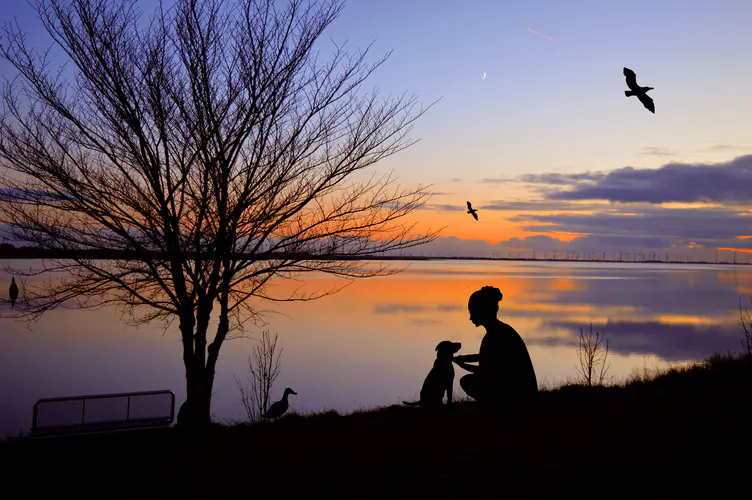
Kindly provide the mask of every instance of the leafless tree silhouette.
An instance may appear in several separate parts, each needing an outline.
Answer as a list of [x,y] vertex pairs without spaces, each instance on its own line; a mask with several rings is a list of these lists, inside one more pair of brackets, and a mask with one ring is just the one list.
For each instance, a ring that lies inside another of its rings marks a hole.
[[577,370],[583,381],[589,386],[595,385],[599,386],[603,385],[610,363],[608,363],[608,355],[609,351],[608,342],[605,338],[605,333],[596,332],[594,336],[591,323],[589,333],[585,335],[581,327],[577,345],[578,365]]
[[259,421],[269,406],[271,390],[280,370],[280,358],[282,350],[276,351],[278,333],[271,338],[268,330],[264,330],[258,345],[254,346],[253,353],[248,359],[249,374],[246,376],[247,384],[242,383],[235,377],[240,394],[240,400],[246,413],[247,419],[252,422]]
[[[0,122],[0,211],[11,238],[62,252],[35,271],[8,269],[18,276],[47,273],[55,279],[24,287],[18,310],[30,322],[54,307],[95,307],[117,303],[130,321],[179,321],[188,397],[178,422],[208,426],[215,368],[222,343],[250,319],[260,321],[259,301],[309,300],[338,291],[342,286],[311,292],[273,293],[268,284],[273,277],[296,278],[313,271],[350,279],[398,272],[384,262],[372,265],[348,257],[374,257],[434,240],[441,230],[418,232],[408,216],[431,196],[424,185],[408,191],[395,186],[392,175],[367,174],[366,168],[414,143],[406,138],[416,119],[426,111],[413,96],[381,97],[377,91],[363,92],[364,82],[389,56],[367,64],[368,49],[350,55],[335,43],[329,62],[321,63],[313,45],[344,8],[341,0],[313,3],[291,0],[284,6],[273,0],[176,0],[170,8],[160,4],[148,20],[142,19],[134,0],[33,0],[44,27],[70,64],[55,70],[47,54],[30,46],[19,26],[8,23],[2,32],[0,52],[19,74],[3,86]],[[218,319],[213,341],[207,334],[213,312]]]

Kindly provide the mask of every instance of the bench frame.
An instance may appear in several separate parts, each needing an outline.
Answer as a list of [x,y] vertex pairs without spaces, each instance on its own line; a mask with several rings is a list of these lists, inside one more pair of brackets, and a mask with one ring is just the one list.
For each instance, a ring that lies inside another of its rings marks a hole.
[[[167,390],[158,390],[156,391],[149,391],[76,396],[68,397],[46,398],[38,400],[33,407],[33,414],[31,434],[31,438],[54,437],[73,435],[94,434],[132,430],[169,427],[174,421],[175,397],[174,392]],[[38,426],[38,405],[50,402],[75,401],[82,400],[81,421],[73,424]],[[85,408],[87,400],[111,398],[122,398],[127,396],[127,409],[125,418],[104,421],[86,422]],[[158,395],[161,394],[170,394],[170,415],[140,418],[130,418],[130,398],[137,396]]]

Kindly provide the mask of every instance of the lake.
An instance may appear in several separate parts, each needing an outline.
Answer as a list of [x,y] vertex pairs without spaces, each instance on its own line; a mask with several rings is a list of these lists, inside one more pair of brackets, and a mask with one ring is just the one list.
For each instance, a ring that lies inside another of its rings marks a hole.
[[[497,286],[504,294],[498,317],[518,330],[528,346],[540,384],[552,386],[576,377],[576,342],[581,328],[605,333],[609,343],[610,376],[619,381],[637,371],[702,359],[716,352],[740,351],[742,330],[738,323],[740,302],[747,308],[752,290],[752,266],[738,265],[600,263],[589,262],[433,260],[395,263],[410,266],[399,274],[357,281],[338,293],[312,302],[257,304],[270,311],[265,328],[279,335],[278,346],[281,350],[281,373],[272,390],[275,401],[288,386],[299,394],[290,396],[291,409],[302,412],[332,409],[345,412],[416,399],[435,358],[435,346],[444,339],[463,343],[459,354],[476,353],[484,331],[470,323],[466,304],[471,293],[485,285]],[[176,324],[164,330],[161,325],[128,326],[114,307],[95,310],[58,309],[47,313],[29,329],[24,322],[0,318],[0,436],[11,436],[30,428],[34,404],[39,398],[167,389],[175,392],[177,407],[185,398],[181,345]],[[211,409],[217,421],[241,420],[244,416],[234,376],[245,379],[248,358],[263,328],[247,325],[247,338],[232,339],[221,348]],[[306,290],[322,289],[341,282],[318,275],[306,278]],[[11,277],[0,271],[0,293],[6,296]],[[295,284],[282,281],[275,286],[292,288]],[[29,265],[21,262],[0,261],[0,264]],[[466,372],[456,367],[456,380]]]

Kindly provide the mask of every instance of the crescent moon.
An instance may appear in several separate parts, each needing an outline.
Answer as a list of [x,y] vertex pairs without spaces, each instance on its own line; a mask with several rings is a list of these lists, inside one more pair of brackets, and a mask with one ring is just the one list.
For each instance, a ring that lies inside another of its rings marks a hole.
[[486,78],[486,74],[487,73],[483,72],[482,80],[485,80]]

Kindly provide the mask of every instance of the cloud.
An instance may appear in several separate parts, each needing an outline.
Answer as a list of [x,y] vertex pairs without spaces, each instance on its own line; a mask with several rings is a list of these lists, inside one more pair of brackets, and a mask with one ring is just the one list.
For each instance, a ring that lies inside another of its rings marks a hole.
[[492,178],[482,178],[480,182],[493,184],[508,183],[524,183],[535,184],[558,185],[565,186],[575,184],[579,182],[600,180],[607,175],[602,172],[587,172],[583,173],[572,173],[570,174],[564,173],[524,174],[516,177]]
[[746,146],[742,146],[730,144],[715,144],[717,145],[710,146],[696,150],[697,152],[702,153],[716,153],[720,152],[741,151],[745,151],[752,150],[752,147]]
[[423,195],[428,194],[435,196],[440,196],[455,195],[458,193],[452,192],[420,192],[419,194]]
[[[519,229],[539,235],[522,238],[512,238],[493,244],[483,240],[463,240],[445,237],[416,249],[424,254],[479,257],[502,256],[531,256],[530,252],[615,253],[651,251],[674,254],[674,258],[709,259],[718,248],[752,250],[752,220],[752,154],[721,163],[670,163],[656,169],[621,168],[610,172],[598,171],[528,174],[510,178],[482,179],[487,183],[520,182],[542,187],[542,199],[523,201],[492,200],[484,204],[476,203],[478,209],[486,211],[511,212],[505,220],[518,223]],[[430,210],[465,211],[464,203],[454,205],[436,204],[423,207]],[[668,206],[663,203],[699,204],[692,208]],[[557,234],[566,234],[567,241],[557,238]]]
[[451,211],[463,211],[467,209],[465,204],[460,205],[440,204],[425,204],[417,208],[419,210],[428,210]]
[[[673,202],[686,202],[751,203],[752,199],[752,155],[746,155],[725,163],[703,164],[670,163],[657,169],[638,169],[631,167],[625,167],[603,174],[549,174],[521,176],[520,179],[525,181],[558,186],[567,185],[571,189],[564,191],[554,191],[545,195],[546,199],[565,200],[604,200],[627,203],[644,202],[654,204]],[[576,175],[583,176],[579,180]]]
[[[610,321],[603,325],[593,325],[593,331],[604,332],[609,343],[609,350],[624,355],[655,355],[667,361],[682,361],[703,359],[715,353],[723,353],[731,351],[738,351],[740,344],[738,328],[728,325],[665,324],[655,321],[632,322],[627,321]],[[580,332],[580,328],[585,328],[582,324],[568,321],[551,321],[546,323],[546,328],[565,330],[571,332],[570,336],[527,338],[526,343],[533,345],[560,346],[575,346]]]
[[658,147],[652,146],[647,146],[649,147],[644,147],[640,154],[644,155],[653,156],[669,156],[677,154],[667,148]]
[[561,173],[529,174],[525,174],[519,177],[519,181],[536,184],[561,185],[571,185],[583,182],[593,182],[600,181],[606,178],[607,174],[599,171],[597,172],[571,173],[567,174]]
[[571,211],[594,210],[609,210],[608,205],[598,204],[577,204],[566,201],[536,200],[528,201],[509,202],[501,200],[493,200],[488,204],[478,207],[485,210],[504,211],[539,211],[543,212],[554,211]]
[[442,322],[438,320],[434,319],[411,319],[410,323],[417,326],[433,326],[440,325]]
[[515,178],[482,178],[480,182],[483,183],[495,184],[513,182],[519,182],[519,180]]
[[658,207],[653,209],[630,209],[626,206],[621,213],[605,212],[591,214],[521,215],[510,220],[529,223],[522,226],[525,231],[575,233],[606,236],[618,236],[659,237],[665,240],[676,238],[687,240],[721,240],[717,243],[722,246],[732,242],[744,245],[744,240],[736,241],[736,237],[752,234],[752,217],[736,210],[723,208],[712,208],[682,209]]
[[453,304],[440,304],[431,307],[413,304],[412,305],[397,303],[382,303],[375,306],[372,312],[373,314],[390,315],[404,314],[419,313],[423,313],[431,311],[442,312],[442,313],[459,311],[464,309],[461,306]]
[[[584,234],[567,241],[556,237],[555,231],[570,229],[566,226],[528,226],[528,230],[550,229],[550,233],[529,236],[522,238],[515,237],[496,243],[491,243],[485,240],[473,239],[464,240],[453,236],[440,237],[434,241],[416,247],[413,251],[413,255],[455,257],[523,257],[527,258],[532,257],[534,251],[538,259],[548,252],[548,258],[553,258],[555,252],[560,259],[569,253],[571,258],[578,254],[583,259],[587,253],[600,258],[604,254],[607,259],[618,259],[620,254],[624,260],[631,261],[635,259],[650,258],[649,252],[654,252],[659,258],[665,258],[666,252],[671,260],[703,260],[712,261],[718,248],[745,249],[752,250],[752,239],[738,239],[733,237],[712,239],[666,237],[662,235],[642,235]],[[735,255],[730,251],[718,251],[719,261],[733,261]],[[739,254],[738,261],[746,263],[752,256]]]
[[5,202],[45,202],[64,201],[70,199],[67,196],[58,194],[52,191],[45,190],[18,188],[0,188],[0,201]]

